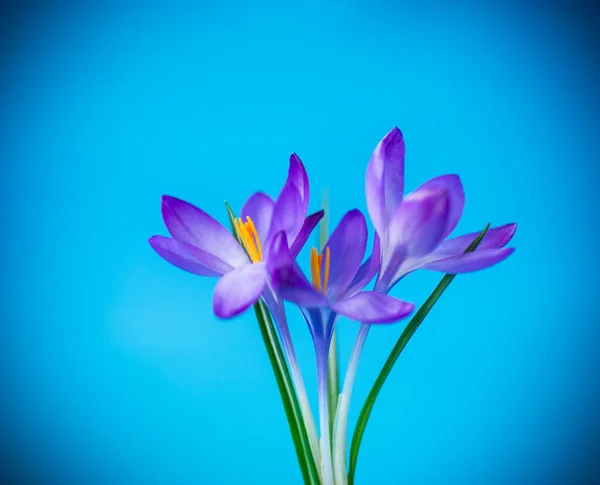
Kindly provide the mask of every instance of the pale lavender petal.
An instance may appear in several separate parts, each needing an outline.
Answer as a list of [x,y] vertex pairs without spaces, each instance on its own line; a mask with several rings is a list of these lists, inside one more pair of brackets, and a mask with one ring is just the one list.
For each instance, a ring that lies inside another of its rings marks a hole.
[[410,314],[415,308],[414,304],[397,299],[381,293],[369,291],[365,291],[357,294],[349,299],[342,300],[332,305],[333,309],[340,314],[357,321],[367,323],[389,323],[394,322]]
[[[415,190],[413,194],[420,191],[442,190],[448,194],[449,202],[449,210],[447,226],[443,234],[443,238],[447,237],[454,229],[458,223],[463,212],[465,200],[464,190],[459,176],[450,174],[436,177],[428,181]],[[409,199],[410,193],[407,197]]]
[[[489,229],[481,242],[475,251],[501,248],[510,242],[515,233],[517,225],[513,223]],[[443,241],[435,250],[431,255],[437,257],[445,257],[464,253],[468,247],[478,236],[479,232],[473,233],[453,238]]]
[[407,260],[407,251],[405,246],[401,245],[395,245],[397,246],[387,248],[386,253],[382,255],[382,262],[380,271],[375,284],[375,291],[387,293],[402,275],[401,271]]
[[171,238],[160,236],[154,236],[149,239],[150,246],[164,259],[171,264],[179,268],[194,274],[202,276],[219,276],[229,271],[233,268],[228,264],[212,255],[190,244]]
[[304,222],[298,234],[292,244],[290,250],[293,256],[296,257],[303,247],[308,239],[313,230],[322,218],[324,213],[323,209],[307,217]]
[[265,263],[258,263],[256,264],[247,264],[227,273],[220,278],[215,287],[213,297],[213,309],[215,314],[220,318],[229,318],[237,315],[243,312],[257,301],[265,286],[267,281],[267,273]]
[[174,238],[197,247],[234,267],[240,266],[248,262],[248,258],[240,245],[229,231],[222,225],[202,210],[182,200],[167,196],[162,196],[162,210],[163,218],[168,230]]
[[[330,254],[330,260],[327,296],[329,300],[335,301],[346,291],[356,275],[364,256],[367,239],[367,230],[365,218],[359,210],[355,209],[346,213],[328,240],[323,251],[324,258],[328,247]],[[323,260],[322,269],[325,270],[325,260]],[[325,281],[322,275],[320,281]]]
[[394,128],[379,142],[372,155],[366,171],[366,198],[369,215],[377,232],[383,237],[386,232],[387,224],[403,198],[404,184],[404,166],[405,146],[402,133],[398,128]]
[[502,248],[500,249],[495,249],[477,250],[473,252],[466,253],[434,261],[421,266],[423,268],[452,274],[472,272],[487,268],[496,264],[504,260],[514,252],[514,248]]
[[371,255],[360,267],[350,286],[345,293],[343,297],[348,298],[360,291],[370,282],[381,267],[381,259],[380,240],[378,234],[375,232],[372,253]]
[[441,242],[447,224],[449,213],[449,197],[445,190],[423,190],[409,194],[395,212],[390,222],[387,237],[385,241],[384,252],[399,246],[405,247],[407,257],[419,257],[430,253]]
[[249,216],[256,227],[260,240],[262,243],[266,242],[267,237],[273,214],[275,202],[269,196],[261,192],[257,192],[248,199],[242,208],[241,213],[241,219],[245,222]]

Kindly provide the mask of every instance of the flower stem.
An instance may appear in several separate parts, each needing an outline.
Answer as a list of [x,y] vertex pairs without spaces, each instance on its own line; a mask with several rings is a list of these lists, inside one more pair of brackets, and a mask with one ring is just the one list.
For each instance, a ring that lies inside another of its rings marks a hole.
[[297,394],[309,439],[312,454],[319,469],[319,444],[316,426],[308,398],[308,396],[291,337],[287,322],[284,317],[278,323],[278,328],[283,348],[290,367],[290,371]]
[[329,342],[319,342],[316,349],[317,359],[318,392],[321,444],[320,442],[323,485],[334,485],[331,455],[331,446],[329,422],[328,385],[328,346]]
[[351,355],[346,372],[342,392],[339,398],[336,418],[334,438],[333,454],[336,483],[341,485],[347,483],[346,465],[347,434],[349,405],[357,370],[359,359],[371,325],[362,323],[360,327]]

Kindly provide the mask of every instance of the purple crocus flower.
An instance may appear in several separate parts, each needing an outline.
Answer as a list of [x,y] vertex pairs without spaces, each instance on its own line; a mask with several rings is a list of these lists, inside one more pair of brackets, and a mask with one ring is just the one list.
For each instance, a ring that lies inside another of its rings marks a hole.
[[489,267],[507,258],[515,249],[505,247],[512,238],[516,229],[516,224],[510,224],[490,229],[475,252],[463,253],[477,236],[478,232],[446,240],[458,223],[463,211],[465,198],[461,181],[457,175],[446,175],[435,177],[404,197],[404,166],[405,146],[402,134],[398,128],[394,128],[379,143],[372,154],[366,173],[366,194],[368,210],[375,229],[381,239],[382,262],[376,285],[377,291],[387,292],[404,276],[410,272],[421,268],[453,274],[475,271]]
[[268,272],[269,265],[277,256],[271,251],[274,235],[282,232],[291,242],[290,254],[295,257],[303,246],[323,215],[323,210],[306,217],[309,201],[309,179],[300,158],[295,154],[291,155],[287,180],[276,201],[260,192],[251,196],[243,206],[240,218],[234,221],[235,227],[242,244],[221,224],[202,210],[184,201],[168,196],[162,197],[162,211],[164,222],[172,237],[152,236],[149,241],[153,249],[168,262],[188,272],[202,276],[219,277],[213,296],[213,310],[219,318],[230,318],[243,312],[260,298],[265,302],[275,321],[288,362],[310,441],[313,455],[318,458],[318,438],[306,391],[289,330],[282,300],[273,292]]
[[375,247],[375,253],[361,266],[367,244],[367,229],[364,217],[359,210],[350,210],[343,218],[331,235],[320,256],[315,248],[312,249],[310,262],[312,285],[300,270],[288,248],[286,233],[280,233],[273,242],[272,251],[275,256],[269,264],[275,290],[280,296],[298,305],[308,325],[313,338],[317,359],[319,407],[321,434],[321,459],[324,483],[328,485],[333,483],[333,473],[329,433],[327,391],[327,357],[332,334],[339,314],[354,320],[372,323],[389,323],[399,320],[413,311],[414,305],[377,292],[362,290],[373,278],[379,267],[378,243]]
[[152,236],[149,241],[154,250],[168,262],[184,270],[197,275],[219,277],[213,296],[213,308],[216,315],[222,318],[229,318],[239,314],[256,302],[268,286],[267,263],[269,259],[272,236],[282,231],[292,243],[291,251],[295,256],[304,245],[310,234],[323,215],[321,211],[306,217],[309,200],[309,182],[304,166],[297,155],[293,154],[290,159],[288,178],[276,202],[263,193],[256,193],[249,198],[242,208],[241,217],[235,221],[237,232],[242,242],[241,246],[228,229],[202,210],[184,201],[168,196],[162,197],[162,212],[164,221],[172,237]]

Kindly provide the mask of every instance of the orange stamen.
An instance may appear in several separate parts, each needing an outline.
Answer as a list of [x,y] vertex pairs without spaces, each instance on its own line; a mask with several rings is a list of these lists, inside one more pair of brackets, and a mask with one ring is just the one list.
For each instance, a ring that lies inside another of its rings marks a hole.
[[255,226],[251,218],[247,216],[247,222],[243,222],[242,218],[234,219],[234,225],[237,233],[252,262],[254,263],[262,261],[263,256],[261,243]]
[[[315,289],[325,294],[327,290],[329,277],[330,261],[330,249],[327,247],[324,254],[319,254],[316,248],[311,248],[310,263],[312,284]],[[325,256],[325,262],[323,266],[323,256]]]

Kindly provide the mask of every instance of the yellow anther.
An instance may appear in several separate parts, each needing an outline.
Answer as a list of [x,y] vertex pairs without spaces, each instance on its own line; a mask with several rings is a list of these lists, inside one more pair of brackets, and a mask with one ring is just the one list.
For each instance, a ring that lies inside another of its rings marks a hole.
[[259,236],[255,226],[251,218],[247,216],[247,222],[243,222],[242,218],[234,219],[234,223],[236,231],[240,239],[250,258],[254,263],[262,261],[263,254]]
[[316,248],[312,248],[310,256],[310,263],[312,283],[313,287],[318,291],[322,290],[321,289],[320,266],[320,262],[318,253]]
[[325,250],[325,262],[323,266],[323,254],[319,255],[316,248],[311,248],[310,261],[311,275],[313,287],[324,294],[326,293],[329,279],[330,259],[330,250],[328,246]]
[[330,264],[330,250],[329,246],[327,246],[325,252],[325,264],[323,270],[323,294],[326,294],[327,289],[328,285],[329,276]]

